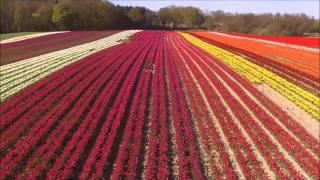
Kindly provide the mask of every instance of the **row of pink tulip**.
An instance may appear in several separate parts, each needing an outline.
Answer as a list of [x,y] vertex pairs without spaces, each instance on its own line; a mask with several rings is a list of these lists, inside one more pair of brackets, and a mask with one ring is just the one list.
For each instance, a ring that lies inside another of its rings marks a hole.
[[[85,179],[89,178],[96,179],[102,178],[105,174],[104,170],[107,162],[112,156],[112,147],[117,146],[116,137],[120,130],[119,128],[121,124],[126,113],[126,109],[128,108],[129,98],[133,95],[131,94],[134,90],[136,81],[139,77],[139,75],[142,70],[146,57],[148,53],[148,49],[152,49],[155,38],[156,39],[157,35],[151,32],[147,32],[143,34],[145,42],[142,42],[142,45],[128,61],[133,61],[134,63],[131,70],[123,83],[125,86],[121,87],[115,100],[115,101],[108,114],[103,121],[105,122],[101,126],[102,131],[98,136],[86,160],[81,173],[80,177]],[[112,164],[109,163],[110,168],[109,173],[112,169]],[[120,133],[123,133],[122,129]]]
[[165,64],[164,55],[164,44],[163,40],[162,40],[157,53],[155,65],[155,70],[153,79],[152,94],[152,117],[150,121],[149,135],[148,140],[148,149],[146,153],[146,165],[144,175],[146,179],[165,179],[169,177],[169,142],[169,122],[167,106],[168,106],[167,100],[168,98],[166,94],[165,69],[164,62]]
[[[71,88],[75,83],[73,82],[78,82],[88,75],[91,72],[102,63],[101,58],[107,55],[106,57],[109,57],[109,52],[113,51],[117,51],[117,46],[94,54],[85,58],[81,61],[76,62],[71,65],[66,67],[45,78],[30,86],[23,91],[19,93],[13,98],[8,99],[7,101],[1,104],[0,113],[1,118],[3,122],[0,125],[0,131],[2,132],[10,126],[17,121],[27,118],[26,112],[30,112],[30,109],[40,103],[42,103],[40,107],[45,110],[51,104],[47,101],[51,98],[55,99],[59,96],[55,96],[63,91],[59,91],[61,87],[67,88],[67,87]],[[70,83],[67,85],[65,84]]]
[[[44,167],[48,166],[50,160],[54,159],[58,155],[54,154],[61,149],[62,144],[61,143],[66,141],[65,138],[71,135],[73,131],[76,127],[86,123],[87,122],[81,121],[84,112],[86,112],[86,108],[90,107],[90,102],[92,102],[95,98],[94,94],[100,94],[101,89],[105,86],[105,88],[110,89],[113,84],[110,80],[118,70],[126,59],[125,57],[121,57],[121,54],[118,52],[111,57],[107,59],[104,58],[104,61],[107,66],[101,65],[103,72],[98,72],[99,76],[97,77],[104,77],[103,80],[96,78],[92,84],[85,91],[78,99],[78,101],[74,104],[72,109],[63,118],[61,123],[51,132],[49,137],[47,138],[46,143],[38,147],[36,152],[30,157],[28,162],[25,168],[27,171],[26,173],[32,176],[38,172],[38,173],[47,169]],[[127,50],[134,51],[132,46],[130,50],[127,46]]]
[[[95,92],[96,88],[102,85],[102,81],[97,80],[97,78],[105,78],[101,76],[103,72],[110,76],[112,72],[109,68],[114,71],[113,74],[117,71],[117,66],[126,61],[125,57],[121,62],[118,58],[122,51],[114,51],[117,53],[112,56],[105,55],[109,50],[105,51],[101,52],[84,59],[86,60],[81,61],[87,68],[80,73],[70,70],[68,73],[78,79],[72,79],[66,83],[57,90],[56,94],[66,94],[57,102],[56,106],[51,106],[52,109],[47,113],[36,123],[25,134],[10,150],[1,160],[1,165],[6,159],[11,162],[5,165],[7,166],[0,166],[7,169],[1,175],[6,176],[15,169],[21,159],[29,156],[30,150],[36,149],[36,153],[40,152],[45,154],[34,154],[29,159],[26,166],[30,175],[29,167],[34,167],[35,163],[40,163],[36,167],[45,167],[47,162],[52,160],[55,156],[48,156],[53,154],[61,144],[62,141],[57,141],[57,139],[63,140],[64,135],[68,134],[68,131],[73,128],[75,123],[79,123],[77,118],[83,111],[80,109],[84,107],[82,103],[89,101],[85,98],[89,96],[94,97],[92,92]],[[37,120],[38,116],[36,116],[42,112],[39,109],[47,104],[39,104],[37,108],[32,108],[25,114],[29,114],[29,118],[21,119],[28,123],[28,120],[33,121]],[[51,104],[58,97],[53,93],[44,99],[49,99],[47,103]],[[35,146],[39,143],[42,138],[47,138],[46,143],[37,149]],[[65,111],[69,108],[70,102],[73,102],[78,100],[69,114]],[[59,71],[58,73],[52,76],[62,76],[67,75],[63,72]],[[70,86],[75,86],[73,91],[65,92]],[[88,66],[88,61],[94,61],[96,65]],[[40,173],[42,169],[33,169],[35,172]],[[133,51],[137,48],[133,45],[131,45],[131,51]],[[58,123],[58,128],[54,129],[51,125],[54,125]],[[81,63],[76,63],[71,66],[81,66]],[[16,150],[25,153],[20,153],[16,156]],[[41,89],[35,85],[31,88],[37,89]],[[43,83],[43,81],[38,83],[48,85],[50,83]],[[29,144],[25,145],[26,140],[31,142]],[[1,149],[5,148],[4,144],[1,144]],[[70,69],[76,70],[78,68],[73,68],[67,67]],[[45,161],[38,162],[38,158]],[[119,64],[116,66],[110,66],[113,64]],[[33,101],[39,101],[35,97]],[[50,133],[52,134],[48,137],[46,136]],[[118,47],[120,50],[124,48]],[[32,157],[36,157],[36,159],[32,159]],[[23,105],[23,102],[18,102]],[[108,60],[104,58],[111,58]],[[85,73],[89,71],[91,73]],[[92,82],[96,82],[93,85]],[[126,48],[128,51],[128,46]]]
[[138,81],[137,88],[138,92],[134,93],[133,101],[130,108],[130,111],[123,137],[120,147],[118,155],[114,165],[114,170],[111,179],[117,179],[126,177],[130,179],[134,179],[137,175],[137,169],[141,152],[142,140],[144,134],[142,128],[148,118],[146,115],[146,112],[148,100],[148,94],[151,81],[152,73],[152,69],[149,68],[159,59],[155,58],[161,51],[159,46],[162,42],[163,34],[165,33],[157,33],[157,39],[154,40],[154,46],[150,49],[148,54],[145,58],[146,60],[144,68],[140,77]]
[[172,102],[172,112],[173,124],[175,131],[176,144],[177,148],[179,172],[178,177],[180,179],[186,179],[190,178],[190,173],[194,179],[204,179],[202,171],[201,172],[202,167],[200,159],[199,149],[198,148],[194,129],[192,124],[192,120],[189,113],[185,96],[183,90],[175,61],[174,61],[172,53],[170,53],[171,46],[167,42],[165,45],[165,58],[167,62],[167,68],[169,84],[169,90]]
[[[227,152],[225,145],[223,144],[221,136],[215,126],[210,116],[210,112],[206,106],[202,96],[195,84],[196,83],[193,79],[185,65],[180,59],[181,58],[178,54],[182,54],[183,51],[188,51],[186,54],[195,53],[195,51],[189,50],[188,47],[183,47],[183,43],[176,43],[175,45],[181,50],[174,54],[177,64],[178,68],[183,79],[183,84],[185,84],[186,90],[189,98],[191,110],[192,112],[198,128],[201,141],[200,143],[204,146],[204,150],[208,159],[208,168],[213,178],[221,178],[234,179],[238,176],[231,163],[231,160]],[[177,34],[171,34],[170,38],[171,37]]]
[[[238,162],[245,177],[250,178],[255,178],[259,177],[264,178],[268,178],[260,162],[255,155],[251,146],[248,141],[241,132],[241,131],[233,119],[223,102],[225,99],[220,99],[218,92],[212,88],[201,72],[197,68],[191,61],[190,57],[181,51],[182,47],[181,46],[180,51],[182,53],[182,57],[186,62],[195,76],[204,91],[209,104],[214,113],[214,115],[218,121],[227,139],[229,144],[235,153],[236,158]],[[177,37],[172,41],[177,42],[182,37]]]
[[[101,75],[111,63],[106,61],[106,63],[83,70],[84,76],[80,77],[81,78],[76,84],[74,81],[70,81],[62,86],[61,89],[47,97],[38,104],[32,107],[28,112],[24,114],[13,124],[1,134],[1,138],[6,138],[1,145],[1,149],[7,147],[10,143],[14,143],[13,147],[11,147],[9,152],[3,157],[1,163],[5,163],[7,169],[3,171],[2,175],[7,175],[14,170],[18,166],[20,161],[28,156],[32,149],[35,149],[36,147],[43,138],[47,138],[47,134],[54,130],[55,125],[60,123],[62,117],[64,117],[67,113],[70,103],[75,102],[81,102],[82,99],[78,101],[84,91],[90,93],[90,91],[86,91],[88,87],[95,88],[95,86],[90,86],[95,79]],[[88,71],[96,70],[87,74],[86,70]],[[56,135],[51,138],[55,139]],[[82,96],[84,100],[86,96]],[[54,103],[58,98],[58,102]],[[77,108],[73,112],[77,112]],[[43,113],[43,117],[39,115]],[[74,118],[71,120],[79,120]],[[29,127],[28,129],[24,129],[25,127]],[[47,110],[51,107],[50,111]],[[47,158],[49,157],[45,156],[43,157]]]

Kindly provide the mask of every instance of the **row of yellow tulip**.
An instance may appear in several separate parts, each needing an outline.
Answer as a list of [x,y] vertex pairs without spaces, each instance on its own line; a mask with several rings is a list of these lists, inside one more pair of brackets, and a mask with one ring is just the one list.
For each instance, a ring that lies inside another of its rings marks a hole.
[[191,35],[184,33],[179,33],[186,39],[193,44],[203,49],[218,59],[219,59],[228,65],[243,76],[252,83],[258,84],[263,82],[283,95],[298,106],[303,109],[320,122],[320,114],[319,110],[320,106],[320,98],[305,90],[289,82],[281,77],[266,69],[262,67],[251,62],[243,57],[218,47],[214,46],[203,41]]

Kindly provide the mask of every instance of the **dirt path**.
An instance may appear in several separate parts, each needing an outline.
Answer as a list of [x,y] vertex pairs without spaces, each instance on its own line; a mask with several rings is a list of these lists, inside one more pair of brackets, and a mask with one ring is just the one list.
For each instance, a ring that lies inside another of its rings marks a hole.
[[[288,134],[290,134],[293,138],[299,142],[300,142],[299,138],[286,127],[278,118],[279,117],[274,116],[271,111],[267,108],[252,94],[236,80],[229,74],[227,72],[217,65],[218,68],[222,71],[235,83],[240,86],[243,91],[256,103],[269,115],[274,118],[274,119],[279,125],[280,126],[285,130],[286,130]],[[306,147],[308,152],[309,152],[316,157],[317,155],[314,154],[311,150]],[[296,118],[295,116],[291,116],[295,121],[299,122]],[[274,91],[271,87],[270,89]],[[310,115],[306,113],[308,115],[311,117]],[[314,137],[318,138],[317,136]],[[238,101],[241,102],[241,101],[242,100]],[[281,95],[280,93],[279,95]],[[290,100],[289,102],[291,102]],[[250,112],[249,110],[248,112]],[[307,127],[306,129],[308,129]]]
[[[205,63],[211,71],[212,73],[216,74],[216,75],[219,81],[225,86],[235,99],[237,99],[243,106],[246,110],[254,119],[264,131],[270,134],[271,134],[257,118],[242,101],[240,97],[236,94],[233,89],[228,86],[217,73],[215,73],[213,69],[206,63]],[[294,158],[291,157],[289,153],[286,152],[286,151],[274,137],[270,135],[271,136],[269,136],[273,143],[275,143],[278,148],[283,155],[294,165],[295,169],[299,170],[300,172],[304,172],[303,171],[295,161]],[[274,178],[275,176],[271,170],[270,169],[267,163],[260,152],[257,148],[254,148],[254,150],[257,156],[262,163],[265,170],[266,169],[267,170],[269,177]],[[242,126],[240,122],[235,121],[235,122],[250,143],[250,144],[254,144],[254,143],[251,138],[251,137]],[[306,173],[302,173],[304,177],[308,177]],[[233,119],[236,119],[237,118],[233,115],[232,114]],[[224,101],[225,106],[227,106],[227,105]],[[232,112],[232,110],[228,110],[231,112]]]
[[319,139],[320,133],[320,122],[319,122],[313,118],[306,112],[297,106],[292,102],[265,84],[260,84],[262,85],[256,85],[256,88],[265,95],[281,107],[289,114],[298,122],[304,127],[314,136]]

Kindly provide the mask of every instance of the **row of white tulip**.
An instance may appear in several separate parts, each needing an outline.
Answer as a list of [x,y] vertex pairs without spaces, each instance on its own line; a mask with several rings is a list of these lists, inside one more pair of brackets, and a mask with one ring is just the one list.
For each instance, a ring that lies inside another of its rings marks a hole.
[[11,68],[7,70],[6,71],[4,75],[3,71],[1,74],[0,81],[2,85],[6,82],[8,82],[11,78],[11,80],[14,79],[13,76],[15,76],[15,78],[18,78],[26,73],[30,70],[37,71],[35,70],[42,69],[45,65],[46,67],[49,60],[53,65],[53,63],[60,62],[62,58],[63,59],[64,59],[70,56],[73,56],[80,53],[72,53],[72,54],[61,57],[61,59],[52,57],[38,63],[34,63],[29,66],[25,67],[26,66],[19,66],[15,68]]
[[21,69],[17,71],[20,73],[12,75],[12,73],[9,74],[12,76],[6,76],[7,74],[3,75],[7,77],[5,79],[1,79],[0,83],[2,88],[1,90],[5,91],[19,84],[20,81],[26,81],[30,78],[32,78],[31,74],[32,75],[43,74],[44,72],[48,73],[52,68],[56,68],[65,66],[66,63],[71,63],[77,59],[76,57],[80,57],[86,54],[90,51],[85,51],[72,56],[66,56],[62,58],[55,59],[46,64],[42,64],[31,69],[28,68],[27,70]]
[[14,63],[2,66],[0,66],[1,71],[0,82],[0,94],[1,102],[5,100],[9,97],[15,94],[19,91],[23,89],[37,81],[64,67],[100,50],[119,44],[126,39],[135,33],[140,31],[138,30],[130,30],[128,31],[124,31],[93,42],[87,43],[69,48],[53,52],[24,60]]
[[139,30],[128,30],[130,31],[126,31],[120,32],[115,34],[99,40],[88,43],[61,50],[46,54],[35,57],[28,59],[20,61],[2,66],[1,67],[2,72],[6,71],[7,69],[11,69],[11,67],[15,67],[16,68],[20,66],[21,65],[26,64],[31,65],[29,64],[33,61],[41,61],[47,59],[54,58],[58,56],[61,57],[61,55],[72,54],[70,53],[86,50],[90,50],[94,51],[95,49],[104,48],[105,48],[106,43],[114,42],[118,43],[123,39],[125,39],[137,32],[139,32]]

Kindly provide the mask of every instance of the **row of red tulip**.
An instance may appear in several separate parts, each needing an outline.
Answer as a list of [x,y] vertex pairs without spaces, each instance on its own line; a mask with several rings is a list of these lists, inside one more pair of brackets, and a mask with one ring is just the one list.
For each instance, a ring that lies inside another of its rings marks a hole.
[[[287,148],[291,148],[295,147],[295,149],[299,149],[300,153],[303,153],[304,158],[309,158],[309,160],[319,166],[319,162],[317,162],[316,158],[311,155],[305,149],[300,142],[295,139],[284,129],[275,121],[275,119],[263,111],[258,104],[251,100],[248,96],[248,95],[243,92],[238,85],[234,84],[233,83],[233,88],[239,95],[247,105],[255,114],[259,119],[263,120],[261,121],[266,127],[270,128],[270,131],[278,138],[280,142],[285,143],[289,140],[291,145],[288,144]],[[303,136],[300,135],[300,137],[309,140],[307,146],[308,147],[312,150],[313,150],[316,155],[319,156],[319,151],[316,151],[319,149],[319,145],[315,139],[309,136],[310,138]],[[300,129],[301,133],[302,132],[300,128],[296,128],[292,127],[296,130]],[[310,169],[311,168],[310,164],[305,164],[309,166]],[[296,121],[292,120],[293,124]],[[314,169],[313,172],[316,172],[316,169]],[[308,135],[306,132],[304,133]]]
[[[162,41],[163,33],[157,33],[157,38],[154,42],[154,45],[148,54],[145,58],[146,60],[144,68],[139,78],[137,85],[137,91],[134,95],[132,105],[131,103],[130,111],[129,115],[120,147],[114,167],[113,174],[111,175],[111,179],[117,179],[126,177],[130,179],[134,179],[137,175],[137,169],[139,161],[141,145],[143,136],[143,131],[142,129],[146,119],[146,112],[148,99],[147,98],[152,75],[152,69],[148,69],[150,65],[154,64],[153,60],[156,54],[160,53],[159,49],[159,45]],[[155,61],[159,60],[156,57]]]
[[246,37],[265,40],[274,41],[280,42],[288,44],[293,44],[311,47],[316,48],[320,48],[320,39],[319,37],[315,37],[293,36],[273,36],[263,35],[251,34],[233,33],[226,33],[232,35]]
[[[37,122],[23,137],[19,139],[2,160],[1,163],[5,163],[7,168],[1,175],[8,175],[6,171],[11,172],[19,163],[26,154],[30,150],[37,144],[40,139],[44,137],[46,133],[48,133],[52,127],[56,122],[58,118],[56,117],[61,117],[64,113],[68,107],[69,103],[75,101],[77,96],[88,86],[90,81],[87,81],[83,83],[80,82],[81,86],[71,93],[70,93],[62,98],[57,105],[58,108],[51,111],[45,114],[41,121]],[[37,116],[42,112],[37,111],[32,117],[24,119],[23,120],[27,121],[33,120],[37,120]],[[6,139],[5,143],[9,143],[17,138],[20,133],[15,136],[11,136],[11,138]],[[92,79],[100,74],[91,74],[90,78]],[[36,110],[42,110],[39,106]],[[15,132],[13,127],[13,129],[11,134]],[[6,134],[7,130],[4,134]],[[3,137],[5,136],[0,136]]]
[[[120,69],[119,73],[115,79],[111,83],[109,87],[104,88],[104,91],[98,99],[99,100],[94,106],[89,113],[86,119],[88,119],[88,123],[81,126],[81,131],[73,136],[75,137],[68,143],[75,148],[73,152],[70,153],[66,150],[61,156],[62,161],[54,165],[52,169],[55,169],[61,167],[62,171],[60,174],[62,178],[71,174],[72,172],[72,168],[76,168],[74,166],[77,160],[85,151],[86,145],[87,147],[91,137],[98,130],[96,129],[103,125],[98,125],[99,121],[105,124],[102,126],[110,126],[111,121],[110,120],[110,114],[109,116],[109,120],[105,121],[105,119],[103,116],[105,109],[108,105],[110,100],[116,91],[120,86],[124,79],[124,78],[128,78],[137,70],[133,69],[138,65],[133,66],[131,73],[126,77],[125,75],[128,70],[127,68],[132,66],[134,59],[139,53],[142,49],[137,49],[139,50],[134,52],[131,56],[126,55],[124,67]],[[89,173],[87,172],[86,167],[82,173],[81,171],[82,177],[86,177]],[[108,112],[114,115],[115,114],[117,106]],[[101,134],[107,133],[108,132],[106,128],[101,128]],[[65,161],[68,164],[67,167],[63,167]],[[100,142],[98,137],[97,143],[101,143]],[[88,158],[86,162],[90,162]],[[118,99],[121,97],[120,93]],[[56,170],[59,172],[59,169]],[[93,160],[93,158],[90,159]],[[91,162],[94,163],[94,161]]]
[[[97,179],[101,178],[105,175],[104,170],[108,159],[112,158],[112,148],[115,144],[120,142],[115,142],[120,125],[123,118],[127,112],[126,111],[129,101],[129,97],[131,97],[131,93],[134,89],[135,82],[139,75],[142,70],[143,64],[145,63],[145,59],[148,53],[148,49],[152,49],[154,40],[158,36],[153,33],[146,33],[144,34],[146,42],[136,51],[135,55],[131,56],[129,61],[134,61],[134,65],[132,67],[132,71],[129,72],[128,76],[123,83],[125,86],[121,87],[116,98],[114,103],[107,116],[103,121],[104,122],[101,126],[101,132],[98,136],[86,160],[82,171],[80,175],[81,178],[88,178]],[[112,168],[112,164],[109,163],[110,168]],[[109,168],[109,173],[111,170]]]
[[[22,133],[23,138],[20,137],[14,145],[10,150],[4,157],[1,162],[6,164],[6,167],[9,167],[8,172],[12,172],[22,159],[26,157],[30,152],[30,150],[34,149],[41,139],[46,138],[47,134],[52,131],[55,124],[59,124],[61,119],[66,113],[69,107],[70,103],[74,102],[78,99],[83,95],[83,91],[87,89],[92,83],[92,81],[99,77],[102,72],[108,67],[110,63],[108,62],[103,64],[99,64],[98,69],[95,65],[96,70],[87,75],[85,71],[83,71],[86,78],[78,81],[76,86],[72,86],[75,82],[66,83],[64,87],[62,85],[62,90],[52,95],[51,99],[48,99],[47,103],[52,106],[53,102],[57,100],[61,96],[62,96],[60,100],[55,104],[56,106],[46,113],[43,113],[46,109],[41,107],[47,107],[42,102],[31,108],[32,109],[21,117],[20,121],[16,121],[16,122],[26,123],[19,126],[14,124],[7,130],[2,133],[0,137],[9,137],[2,135],[7,135],[9,130],[13,129],[13,133],[15,132],[14,129],[20,127],[23,134]],[[6,139],[2,145],[6,147],[4,143],[13,143],[9,140],[14,140],[20,136],[20,132],[16,130],[16,134],[12,134],[10,138]],[[69,91],[68,87],[74,87],[74,89],[68,93],[64,93]],[[30,129],[26,131],[27,130],[22,129],[29,125]],[[6,170],[2,174],[7,175]],[[28,124],[30,120],[33,125]],[[42,112],[44,115],[39,117]],[[77,112],[77,108],[74,112]],[[55,136],[52,138],[55,139]],[[12,128],[12,126],[16,126]]]
[[[94,64],[86,57],[82,62],[83,66],[77,63],[72,66],[62,70],[54,74],[48,78],[40,81],[34,85],[28,88],[24,91],[8,101],[2,104],[2,111],[1,118],[3,121],[1,124],[1,148],[7,148],[10,143],[15,142],[13,141],[26,133],[25,128],[30,127],[37,124],[37,123],[41,118],[40,114],[45,114],[48,109],[53,107],[53,101],[62,97],[74,88],[76,84],[73,82],[78,82],[85,81],[84,78],[88,76],[93,70],[101,65],[101,61],[95,61]],[[101,53],[89,57],[92,58],[99,58],[105,53],[101,52]],[[83,70],[83,73],[78,74],[80,70]],[[87,67],[86,70],[82,68]],[[37,96],[33,95],[37,93]],[[65,81],[61,79],[66,79]],[[73,67],[76,66],[77,68]]]
[[[256,144],[260,144],[257,146],[263,155],[267,160],[269,164],[275,164],[275,167],[272,167],[276,172],[279,177],[285,176],[282,171],[288,169],[291,175],[296,175],[297,173],[289,162],[283,156],[272,142],[270,138],[261,128],[258,124],[254,123],[253,117],[248,113],[238,100],[234,98],[232,94],[230,93],[210,70],[207,66],[209,65],[201,61],[197,61],[204,71],[212,81],[215,86],[228,105],[235,116],[241,123],[247,132]],[[229,87],[232,88],[233,84],[229,78],[228,80],[224,73],[220,71],[217,67],[211,66],[214,72],[218,73],[220,77],[224,78],[224,82],[228,82]],[[282,162],[284,165],[284,169],[283,169],[275,162]]]
[[[254,97],[258,99],[261,104],[266,108],[287,128],[298,138],[299,138],[304,145],[315,153],[319,156],[320,156],[320,141],[315,138],[302,126],[278,105],[276,104],[263,94],[254,87],[254,86],[244,79],[237,73],[220,61],[215,61],[215,64],[219,65],[220,69],[221,68],[229,74],[239,83],[253,95],[254,95]],[[209,55],[205,53],[199,53],[203,51],[198,49],[194,49],[198,52],[202,59],[209,59],[213,58]],[[208,63],[213,63],[210,61],[208,61]]]
[[[220,89],[220,93],[238,118],[247,131],[251,136],[254,142],[261,146],[258,146],[260,150],[266,157],[270,165],[276,165],[274,160],[271,158],[279,158],[287,168],[291,175],[298,177],[299,175],[294,169],[292,165],[280,154],[276,147],[272,142],[270,138],[252,118],[253,118],[245,109],[241,103],[230,94],[220,81],[216,81],[217,77],[211,72],[216,72],[229,86],[236,93],[252,112],[256,118],[262,122],[265,126],[278,140],[296,159],[307,172],[312,176],[317,176],[318,174],[317,170],[319,166],[319,161],[312,155],[302,146],[300,142],[296,141],[293,137],[276,122],[274,118],[269,115],[256,103],[235,83],[223,72],[212,62],[217,60],[211,60],[206,59],[208,63],[204,63],[203,61],[197,61],[204,70],[208,74],[213,83],[215,83],[218,90]],[[273,167],[281,178],[284,175],[281,170],[279,166]],[[275,156],[266,156],[270,153],[273,154],[278,154]],[[307,163],[306,161],[313,162],[313,165]],[[209,65],[207,64],[210,63],[210,70],[208,67]],[[299,149],[299,151],[295,151],[294,149]],[[268,152],[269,150],[274,152]],[[263,138],[259,140],[259,138]]]
[[190,115],[188,111],[187,104],[181,83],[176,64],[173,58],[172,53],[169,53],[171,47],[166,42],[165,47],[165,59],[167,63],[167,67],[169,86],[169,92],[171,97],[172,103],[172,112],[173,126],[175,130],[176,146],[177,147],[178,161],[177,162],[179,171],[178,178],[181,179],[187,179],[191,176],[195,179],[203,179],[204,177],[202,171],[201,173],[202,166],[201,166],[199,150],[197,147],[195,133]]
[[[289,114],[284,111],[283,111],[281,107],[271,101],[264,95],[255,88],[249,82],[245,80],[238,74],[226,66],[221,62],[219,61],[214,61],[225,71],[226,71],[240,83],[241,83],[244,88],[245,88],[250,92],[257,98],[258,98],[261,103],[276,117],[291,131],[293,132],[295,136],[301,140],[306,147],[311,149],[313,152],[317,154],[317,156],[320,156],[320,149],[319,140],[318,140],[308,133],[307,130],[294,120],[292,118]],[[202,57],[205,59],[210,59],[210,55],[206,55]],[[211,62],[209,61],[209,63],[213,63]]]
[[[38,97],[36,96],[31,96],[30,98],[26,98],[25,101],[19,104],[21,108],[20,110],[16,108],[12,109],[17,113],[15,114],[5,114],[2,116],[5,124],[10,124],[10,126],[1,133],[2,147],[6,147],[16,139],[22,136],[26,133],[25,127],[31,127],[38,124],[40,119],[43,119],[40,115],[43,113],[46,117],[51,116],[56,111],[51,111],[45,114],[46,111],[54,105],[53,100],[59,99],[65,96],[66,94],[74,89],[76,84],[72,80],[60,86],[65,91],[60,91],[58,90],[42,99]],[[85,77],[89,75],[91,71],[101,64],[83,70],[83,76],[76,76],[80,82],[85,81]],[[42,90],[38,92],[41,98],[41,95],[45,96],[46,91]],[[51,83],[53,85],[45,88],[50,88],[55,85]],[[29,107],[29,103],[34,106]],[[24,112],[25,109],[28,109],[28,111]],[[51,89],[47,89],[50,93]],[[91,83],[88,80],[87,83]],[[35,102],[39,101],[39,104]],[[43,120],[39,122],[44,122]],[[66,103],[68,102],[63,102]]]
[[[61,96],[63,96],[60,101],[56,104],[56,108],[46,113],[41,117],[40,114],[47,109],[45,105],[42,102],[33,107],[28,113],[24,114],[20,120],[15,122],[10,128],[2,133],[1,137],[7,138],[2,145],[4,149],[4,147],[22,135],[24,137],[17,140],[17,141],[7,154],[3,158],[1,163],[4,163],[8,169],[8,173],[11,172],[26,155],[41,139],[45,137],[47,133],[51,130],[52,126],[57,123],[58,117],[63,116],[69,105],[69,104],[77,99],[77,96],[81,95],[83,90],[85,90],[90,84],[92,79],[98,76],[100,72],[98,71],[95,73],[91,73],[86,80],[79,82],[79,86],[70,93],[64,96],[63,95],[64,91],[61,91],[55,94],[54,95],[50,102],[47,102],[50,106],[54,100]],[[23,129],[27,126],[31,127],[27,131]],[[7,175],[6,170],[2,174]],[[42,120],[38,121],[39,117]],[[19,133],[22,132],[23,134]],[[100,69],[103,70],[103,68]]]
[[[102,52],[95,55],[91,56],[82,61],[81,62],[88,66],[88,61],[92,61],[97,62],[95,66],[90,66],[82,71],[84,74],[80,76],[82,73],[78,74],[75,72],[75,77],[80,77],[79,81],[75,81],[78,79],[72,79],[67,83],[62,86],[57,90],[56,94],[65,93],[69,86],[76,85],[73,91],[66,94],[58,103],[55,109],[54,108],[46,114],[44,116],[38,123],[34,123],[34,125],[26,136],[22,138],[15,144],[14,148],[19,148],[23,153],[19,153],[19,155],[15,157],[15,161],[11,161],[9,165],[16,166],[20,158],[25,158],[28,152],[28,148],[32,149],[36,148],[33,146],[39,143],[38,139],[43,138],[41,134],[46,133],[51,129],[50,125],[57,123],[54,121],[60,119],[55,117],[59,117],[59,114],[64,114],[64,110],[61,108],[66,108],[69,106],[63,104],[72,102],[74,98],[78,98],[79,94],[76,94],[83,90],[83,87],[86,87],[90,83],[90,79],[101,77],[101,72],[106,72],[108,66],[114,62],[121,62],[115,55],[113,60],[109,62],[104,59],[100,60],[106,52]],[[31,107],[30,112],[29,118],[23,119],[22,120],[26,121],[30,119],[30,121],[39,118],[36,116],[39,111],[39,114],[42,113],[39,109],[47,104],[39,104],[37,108],[33,108],[37,111],[35,113]],[[16,151],[11,148],[9,153],[2,159],[1,163],[5,162],[6,157],[13,157]],[[47,103],[52,104],[51,102],[55,101],[57,96],[53,92],[51,97],[50,96]],[[15,167],[8,166],[8,173],[12,171]],[[62,72],[52,76],[58,75],[64,77],[65,74]],[[133,44],[131,47],[131,51],[134,51],[136,48]],[[26,140],[33,142],[24,146]],[[37,134],[33,136],[31,135],[34,129]],[[77,63],[72,65],[73,66],[80,65],[81,63]],[[38,84],[47,84],[42,81]],[[0,175],[6,175],[5,171]],[[92,72],[87,75],[86,71]],[[31,88],[37,89],[36,85]],[[70,72],[66,71],[72,75],[72,69]],[[47,121],[49,117],[52,121]],[[77,108],[73,111],[75,112],[78,110]],[[55,137],[53,134],[52,138],[55,139]],[[34,99],[36,101],[40,101],[35,98]],[[21,103],[25,105],[24,102],[19,102]],[[4,149],[4,144],[1,144]],[[33,103],[31,100],[30,102],[32,105]],[[125,59],[121,60],[125,62]],[[75,71],[78,68],[74,68]],[[88,93],[92,93],[89,90]],[[10,108],[10,105],[6,106]],[[58,116],[52,116],[56,114]],[[2,134],[1,137],[5,137]],[[56,142],[57,146],[59,142]],[[46,155],[44,158],[48,158]],[[87,78],[83,77],[84,76],[87,76]],[[53,87],[50,86],[46,88]],[[10,103],[11,101],[6,102]],[[47,90],[50,91],[50,89]],[[96,86],[91,86],[94,87]],[[27,94],[29,93],[24,93]],[[73,119],[76,120],[78,119]]]
[[12,98],[1,104],[0,113],[0,161],[0,179],[11,178],[22,179],[31,178],[66,179],[64,178],[95,179],[109,178],[114,179],[128,178],[163,179],[177,178],[182,179],[205,179],[209,174],[215,178],[236,179],[240,177],[268,179],[268,175],[273,174],[278,178],[293,177],[298,178],[307,177],[318,177],[320,150],[319,141],[313,136],[286,112],[260,92],[256,88],[225,64],[190,43],[176,32],[144,31],[133,36],[130,41],[91,55],[58,71],[28,87]]
[[[191,109],[194,115],[194,119],[197,123],[198,129],[199,129],[200,139],[203,139],[202,143],[206,152],[210,166],[211,175],[215,178],[224,177],[228,179],[236,179],[237,175],[232,166],[231,161],[225,147],[219,134],[211,119],[210,114],[200,93],[193,81],[191,76],[183,62],[178,59],[182,58],[175,52],[175,58],[178,65],[178,68],[183,79],[183,84],[185,84],[186,90],[189,98]],[[187,47],[182,47],[182,43],[176,43],[176,45],[180,50],[181,55],[183,50],[187,50]],[[177,34],[171,34],[173,36]]]
[[[90,103],[94,100],[93,94],[100,94],[98,93],[103,85],[107,83],[106,87],[109,89],[112,84],[109,79],[114,75],[122,64],[127,58],[120,58],[121,53],[118,53],[108,59],[104,58],[105,65],[99,65],[104,70],[102,72],[98,72],[100,77],[104,77],[104,79],[100,81],[97,77],[95,80],[78,99],[78,101],[74,104],[72,109],[63,118],[60,124],[51,132],[49,137],[47,138],[46,143],[41,145],[37,149],[29,159],[24,169],[26,169],[26,174],[22,174],[19,176],[25,176],[27,175],[34,176],[42,171],[47,170],[46,167],[48,166],[49,162],[57,156],[55,153],[60,150],[62,145],[61,143],[66,141],[64,137],[69,137],[73,132],[73,130],[81,124],[85,124],[81,117],[86,110],[87,107],[90,107]],[[128,48],[127,46],[127,50],[133,51],[135,47]]]
[[51,103],[47,100],[58,98],[57,94],[64,92],[60,90],[63,86],[64,89],[70,88],[76,84],[73,82],[78,82],[89,74],[102,63],[101,58],[106,56],[106,58],[110,57],[109,52],[116,51],[118,46],[116,46],[94,54],[85,58],[81,61],[76,62],[70,66],[64,68],[47,77],[30,86],[16,95],[5,102],[1,104],[0,114],[2,121],[0,124],[0,131],[2,132],[14,123],[16,123],[22,119],[26,119],[30,116],[25,112],[32,112],[31,108],[35,106],[40,103],[42,103],[40,107],[44,109],[48,108]]
[[[152,117],[150,121],[149,135],[148,140],[148,148],[146,154],[146,165],[144,175],[146,179],[167,179],[169,175],[169,121],[167,108],[168,104],[166,100],[167,98],[166,93],[165,70],[164,61],[164,45],[165,41],[160,43],[158,51],[156,58],[154,75],[153,79],[152,94]],[[165,36],[162,37],[165,38]]]
[[[226,100],[221,99],[215,90],[211,88],[207,80],[203,76],[201,72],[193,65],[190,58],[184,53],[180,50],[183,58],[186,62],[195,76],[204,91],[212,110],[213,110],[214,114],[223,130],[223,134],[224,133],[231,147],[235,153],[236,158],[241,168],[243,173],[247,178],[260,177],[266,178],[266,174],[259,161],[254,153],[252,148],[245,137],[242,134],[238,126],[236,125],[226,107],[222,102]],[[181,37],[174,39],[174,41],[178,42]]]

